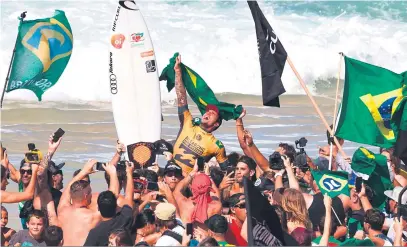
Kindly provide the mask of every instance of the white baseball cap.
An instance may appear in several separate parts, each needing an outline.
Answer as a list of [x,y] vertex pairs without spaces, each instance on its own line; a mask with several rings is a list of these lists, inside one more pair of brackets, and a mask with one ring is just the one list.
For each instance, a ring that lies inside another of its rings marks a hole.
[[[398,202],[400,193],[403,188],[404,187],[397,186],[392,190],[388,190],[384,192],[385,195],[391,199],[397,202]],[[407,193],[404,193],[402,197],[402,201],[401,202],[402,204],[406,204],[407,202]]]

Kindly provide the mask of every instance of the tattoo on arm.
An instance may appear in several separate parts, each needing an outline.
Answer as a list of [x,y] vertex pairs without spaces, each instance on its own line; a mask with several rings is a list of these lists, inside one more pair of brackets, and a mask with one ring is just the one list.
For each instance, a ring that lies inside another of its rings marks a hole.
[[182,76],[181,73],[176,73],[175,85],[178,102],[178,107],[180,107],[186,105],[187,105],[187,101],[186,90],[184,84],[182,80]]

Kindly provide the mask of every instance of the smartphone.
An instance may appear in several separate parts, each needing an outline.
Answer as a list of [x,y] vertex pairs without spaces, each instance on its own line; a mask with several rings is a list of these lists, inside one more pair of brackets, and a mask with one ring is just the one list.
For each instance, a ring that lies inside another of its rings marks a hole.
[[65,131],[60,128],[54,133],[53,141],[54,143],[56,142],[64,135]]
[[186,233],[187,235],[191,235],[191,238],[193,238],[193,225],[192,223],[188,223],[186,226]]
[[96,165],[96,169],[94,170],[101,171],[105,171],[105,170],[102,165],[105,164],[101,162],[97,162]]
[[159,188],[157,183],[153,182],[148,182],[147,186],[147,190],[152,191],[159,191]]
[[204,171],[204,159],[202,157],[198,157],[197,159],[198,171]]
[[357,193],[361,192],[362,185],[362,181],[363,181],[362,177],[357,177],[355,183],[355,188]]
[[[228,175],[234,171],[235,171],[235,167],[233,167],[231,166],[227,168],[227,172],[226,175]],[[234,178],[235,177],[235,173],[233,173],[230,177],[230,178]]]

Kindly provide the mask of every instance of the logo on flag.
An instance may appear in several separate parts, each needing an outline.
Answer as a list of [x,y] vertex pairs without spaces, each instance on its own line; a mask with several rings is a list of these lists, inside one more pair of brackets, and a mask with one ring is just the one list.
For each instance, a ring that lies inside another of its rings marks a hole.
[[348,184],[347,180],[343,179],[339,177],[332,176],[328,174],[324,174],[320,180],[319,183],[319,187],[326,191],[331,192],[338,192],[344,189],[347,184]]
[[49,22],[40,22],[31,27],[22,40],[22,45],[29,50],[40,60],[43,65],[43,73],[47,71],[55,61],[68,56],[72,53],[73,42],[73,38],[71,33],[66,26],[57,20],[52,17]]
[[384,93],[374,96],[367,94],[360,97],[362,101],[368,109],[377,126],[381,133],[387,140],[391,140],[395,139],[395,135],[393,130],[391,126],[391,119],[393,115],[397,109],[403,98],[402,92],[403,88],[400,88],[395,90]]

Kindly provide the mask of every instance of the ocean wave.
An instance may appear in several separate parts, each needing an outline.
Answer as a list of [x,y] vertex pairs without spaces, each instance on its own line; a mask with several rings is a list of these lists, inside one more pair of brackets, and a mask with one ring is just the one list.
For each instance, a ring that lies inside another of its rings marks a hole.
[[[314,2],[278,1],[266,1],[258,1],[265,15],[275,30],[300,74],[312,92],[319,93],[318,88],[326,85],[315,83],[320,79],[326,84],[330,84],[329,79],[336,77],[339,57],[337,52],[342,52],[351,57],[391,69],[396,72],[403,72],[407,66],[407,14],[405,1],[381,2],[364,1],[356,2],[342,2],[318,1]],[[229,92],[261,95],[261,79],[254,26],[250,11],[245,1],[183,1],[179,3],[172,1],[137,1],[148,25],[155,49],[159,71],[165,67],[174,53],[178,51],[183,55],[183,62],[199,73],[206,81],[215,93]],[[0,76],[5,79],[16,35],[18,23],[17,17],[23,8],[28,10],[27,18],[31,19],[52,16],[54,9],[63,9],[71,23],[74,36],[74,47],[70,62],[58,83],[44,94],[43,101],[58,101],[82,103],[91,102],[110,102],[110,95],[108,77],[108,60],[109,30],[117,1],[96,2],[92,1],[48,1],[44,2],[30,1],[7,1],[2,4],[0,47]],[[287,63],[282,79],[288,94],[304,94],[297,80]],[[18,90],[6,94],[5,100],[36,100],[34,94],[27,90]],[[164,82],[161,82],[161,96],[164,101],[172,102],[176,96],[174,90],[168,93]],[[340,77],[344,79],[344,65]]]

